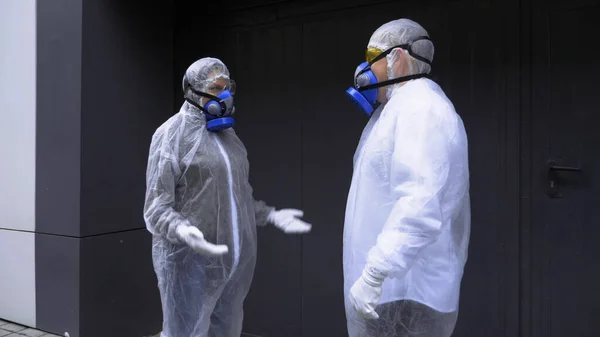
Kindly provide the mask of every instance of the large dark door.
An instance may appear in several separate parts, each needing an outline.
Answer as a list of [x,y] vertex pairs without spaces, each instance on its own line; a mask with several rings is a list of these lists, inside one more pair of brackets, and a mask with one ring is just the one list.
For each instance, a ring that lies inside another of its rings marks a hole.
[[574,1],[567,5],[533,4],[533,69],[532,170],[533,174],[532,250],[532,337],[600,337],[600,266],[598,245],[600,241],[600,158],[598,154],[600,143],[600,108],[597,103],[600,73],[600,51],[597,45],[600,31],[600,6],[597,1],[591,2]]

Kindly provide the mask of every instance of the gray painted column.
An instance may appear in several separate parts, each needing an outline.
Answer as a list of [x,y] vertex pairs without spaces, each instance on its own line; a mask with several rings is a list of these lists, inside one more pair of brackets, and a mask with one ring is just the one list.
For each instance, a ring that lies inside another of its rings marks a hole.
[[82,2],[69,0],[37,1],[37,112],[36,153],[36,307],[37,327],[57,333],[67,332],[78,336],[80,311],[79,301],[80,273],[79,239],[80,227],[80,210],[81,98],[81,88]]
[[160,331],[161,318],[159,296],[151,258],[151,235],[146,231],[142,216],[146,163],[151,136],[154,130],[173,113],[172,81],[173,11],[170,4],[159,3],[156,7],[142,6],[133,1],[75,0],[37,2],[37,118],[36,183],[36,311],[38,328],[57,333],[69,332],[71,337],[111,336],[116,337],[146,336]]

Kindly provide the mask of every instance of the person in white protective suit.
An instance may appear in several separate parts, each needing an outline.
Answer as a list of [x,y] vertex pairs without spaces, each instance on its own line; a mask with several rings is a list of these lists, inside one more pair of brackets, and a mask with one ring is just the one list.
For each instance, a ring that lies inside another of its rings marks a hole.
[[462,121],[448,98],[436,83],[425,77],[431,70],[434,47],[425,29],[407,18],[385,23],[373,33],[368,45],[366,61],[355,72],[355,85],[346,92],[361,110],[372,116],[364,130],[354,157],[354,170],[347,202],[343,246],[344,286],[348,329],[350,337],[396,337],[400,336],[445,337],[452,335],[458,314],[460,285],[466,261],[470,231],[470,209],[467,135]]
[[153,235],[152,256],[162,303],[163,317],[162,337],[240,337],[243,317],[243,303],[252,281],[257,253],[257,227],[270,223],[287,233],[307,233],[312,226],[300,220],[302,211],[290,209],[278,210],[254,199],[249,180],[249,166],[246,149],[231,127],[233,123],[235,85],[225,64],[214,58],[203,58],[192,64],[187,70],[183,79],[184,103],[180,110],[157,129],[152,138],[147,170],[147,187],[144,211],[144,218],[148,229]]

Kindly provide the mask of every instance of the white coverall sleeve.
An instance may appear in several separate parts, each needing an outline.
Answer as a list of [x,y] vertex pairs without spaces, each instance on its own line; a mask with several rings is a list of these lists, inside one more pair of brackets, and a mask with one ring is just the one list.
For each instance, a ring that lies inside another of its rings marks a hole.
[[[271,213],[275,210],[275,207],[270,206],[265,202],[261,200],[254,199],[254,208],[256,227],[265,227],[268,223],[268,218]],[[250,191],[254,196],[254,190],[250,184]]]
[[391,155],[390,188],[395,204],[374,247],[369,252],[366,266],[385,277],[403,278],[416,260],[420,252],[423,248],[436,241],[440,233],[443,222],[441,199],[447,187],[450,162],[450,145],[455,131],[451,121],[444,121],[434,111],[439,105],[423,102],[409,113],[403,113],[401,118],[397,118],[394,132],[394,148]]
[[189,225],[189,221],[174,209],[175,201],[175,189],[177,181],[181,175],[177,155],[172,146],[164,146],[162,137],[154,137],[151,144],[146,177],[146,192],[144,210],[144,217],[147,228],[153,235],[160,235],[165,237],[170,241],[175,243],[179,242],[176,233],[176,229],[181,225]]
[[271,206],[268,206],[264,201],[256,200],[254,201],[254,205],[256,224],[258,226],[266,226],[267,224],[267,220],[271,212],[275,210],[275,208]]

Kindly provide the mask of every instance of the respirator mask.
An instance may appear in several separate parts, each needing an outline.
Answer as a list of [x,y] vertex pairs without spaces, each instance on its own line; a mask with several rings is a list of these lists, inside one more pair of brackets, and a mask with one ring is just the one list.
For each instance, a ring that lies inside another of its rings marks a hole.
[[[210,131],[221,131],[233,127],[235,122],[233,118],[235,111],[234,97],[235,91],[235,82],[231,79],[227,88],[223,88],[220,93],[216,95],[206,92],[198,91],[190,86],[186,87],[189,91],[198,96],[208,98],[208,102],[203,105],[199,104],[186,95],[184,97],[186,101],[199,109],[203,112],[207,122],[207,129]],[[213,90],[206,90],[209,91],[216,92]]]
[[431,65],[431,61],[417,54],[413,51],[412,46],[415,42],[425,40],[431,41],[426,35],[415,39],[405,44],[394,46],[386,50],[381,50],[377,48],[368,48],[366,52],[366,62],[361,63],[356,69],[354,79],[354,86],[346,90],[346,94],[355,105],[369,117],[380,104],[377,100],[377,94],[379,88],[415,79],[426,77],[426,73],[405,76],[380,82],[378,82],[377,78],[371,69],[373,64],[385,57],[395,49],[400,48],[407,51],[409,55],[415,59]]

